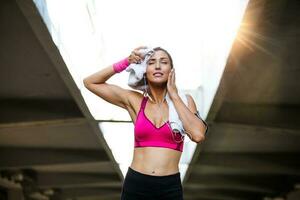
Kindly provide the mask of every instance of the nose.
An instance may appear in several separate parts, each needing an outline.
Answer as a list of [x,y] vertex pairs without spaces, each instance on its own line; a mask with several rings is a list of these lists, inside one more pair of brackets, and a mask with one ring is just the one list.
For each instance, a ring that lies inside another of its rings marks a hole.
[[159,69],[160,67],[160,62],[156,62],[155,67],[155,69]]

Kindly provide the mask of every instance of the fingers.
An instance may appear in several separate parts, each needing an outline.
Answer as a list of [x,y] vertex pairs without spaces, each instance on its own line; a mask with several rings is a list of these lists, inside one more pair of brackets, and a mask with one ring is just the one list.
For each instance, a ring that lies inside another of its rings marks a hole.
[[140,57],[143,59],[144,59],[145,55],[143,55],[143,52],[142,54],[140,50],[142,49],[146,49],[148,47],[146,46],[140,46],[138,47],[133,50],[134,54],[138,55]]
[[173,73],[172,71],[173,79],[173,84],[175,84],[175,69],[174,68],[172,69]]
[[136,48],[131,52],[131,53],[129,57],[129,61],[130,63],[134,63],[138,64],[141,63],[144,58],[142,54],[139,50],[142,49],[147,48],[147,46],[140,46]]
[[167,85],[169,85],[171,81],[171,72],[173,71],[170,71],[168,75],[168,80]]
[[170,72],[169,74],[167,83],[168,87],[173,87],[175,84],[175,74],[174,67]]
[[172,82],[175,86],[175,72],[173,68],[172,71]]
[[133,50],[134,53],[140,56],[142,56],[139,50],[147,48],[147,46],[140,46],[136,48]]
[[134,52],[132,52],[132,54],[131,54],[133,59],[135,63],[141,63],[142,59],[142,57],[138,54]]
[[170,85],[171,84],[175,84],[175,72],[174,68],[172,69],[171,70],[169,74]]
[[128,58],[130,63],[138,63],[138,64],[140,63],[144,60],[145,56],[146,55],[142,55],[144,54],[140,52],[141,49],[145,49],[148,47],[146,46],[140,46],[138,47],[133,50]]
[[170,72],[168,78],[167,84],[167,88],[169,95],[176,97],[178,94],[178,92],[175,81],[175,69],[173,68]]
[[129,57],[130,58],[128,58],[130,63],[141,63],[143,59],[141,55],[139,54],[141,53],[139,53],[134,50],[135,51],[132,51]]

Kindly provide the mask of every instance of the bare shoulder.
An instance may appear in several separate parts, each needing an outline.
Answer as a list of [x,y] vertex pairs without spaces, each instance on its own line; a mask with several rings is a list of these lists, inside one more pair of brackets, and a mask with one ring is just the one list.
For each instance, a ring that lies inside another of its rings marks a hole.
[[185,94],[187,98],[188,103],[188,107],[191,112],[196,113],[197,111],[197,107],[195,102],[193,98],[190,94]]
[[135,113],[137,113],[140,107],[141,102],[143,98],[143,94],[140,92],[133,90],[128,90],[128,105],[127,110],[130,111],[130,110],[134,112]]

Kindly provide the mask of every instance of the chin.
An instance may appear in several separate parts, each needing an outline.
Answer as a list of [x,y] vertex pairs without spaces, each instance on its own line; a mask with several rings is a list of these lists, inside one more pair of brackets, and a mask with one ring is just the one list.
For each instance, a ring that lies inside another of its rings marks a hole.
[[167,84],[167,80],[153,80],[155,81],[151,80],[153,81],[149,81],[151,85],[158,86],[166,85]]

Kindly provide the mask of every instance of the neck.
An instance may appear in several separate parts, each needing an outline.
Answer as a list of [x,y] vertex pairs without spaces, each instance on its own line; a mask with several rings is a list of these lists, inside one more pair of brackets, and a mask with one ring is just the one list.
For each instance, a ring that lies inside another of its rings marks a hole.
[[160,103],[164,102],[167,91],[167,88],[165,87],[157,87],[149,86],[149,95],[152,101],[156,103]]

